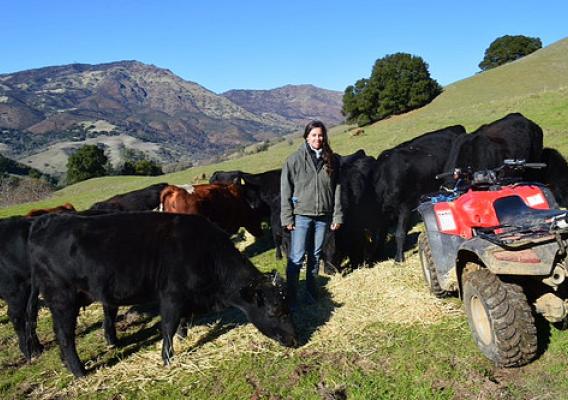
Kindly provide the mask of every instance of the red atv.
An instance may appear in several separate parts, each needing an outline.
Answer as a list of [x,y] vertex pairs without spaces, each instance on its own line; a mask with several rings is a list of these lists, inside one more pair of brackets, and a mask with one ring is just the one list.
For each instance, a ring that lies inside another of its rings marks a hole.
[[420,234],[418,241],[420,259],[426,283],[434,296],[441,297],[457,292],[463,301],[474,340],[484,355],[500,366],[510,367],[523,365],[531,361],[537,354],[537,332],[534,312],[538,313],[551,322],[564,322],[568,313],[568,285],[564,284],[568,271],[566,247],[568,240],[567,211],[559,210],[551,192],[541,184],[524,182],[514,177],[528,168],[543,168],[545,164],[531,164],[517,160],[505,160],[504,165],[495,169],[476,172],[457,170],[452,173],[457,185],[451,190],[425,198],[418,208],[425,224],[425,232]]

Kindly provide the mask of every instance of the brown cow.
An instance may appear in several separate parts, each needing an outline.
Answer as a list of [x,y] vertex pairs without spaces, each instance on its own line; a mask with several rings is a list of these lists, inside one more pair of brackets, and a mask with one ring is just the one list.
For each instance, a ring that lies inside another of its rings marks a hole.
[[37,209],[33,209],[28,212],[25,216],[28,217],[33,217],[49,213],[68,212],[75,212],[76,210],[72,204],[68,203],[64,203],[64,204],[53,208]]
[[164,212],[201,215],[207,218],[231,235],[238,232],[239,227],[243,226],[252,234],[257,237],[262,236],[261,219],[260,213],[256,211],[257,205],[246,200],[253,197],[246,195],[247,188],[237,183],[228,185],[220,184],[208,184],[194,185],[192,194],[177,186],[169,185],[162,190],[160,197]]

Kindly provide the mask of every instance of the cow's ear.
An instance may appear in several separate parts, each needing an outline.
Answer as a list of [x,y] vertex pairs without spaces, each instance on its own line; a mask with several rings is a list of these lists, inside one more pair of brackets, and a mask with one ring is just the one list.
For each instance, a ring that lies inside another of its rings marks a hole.
[[248,303],[255,304],[260,307],[264,305],[264,297],[261,291],[252,285],[249,285],[241,289],[240,293],[242,298]]

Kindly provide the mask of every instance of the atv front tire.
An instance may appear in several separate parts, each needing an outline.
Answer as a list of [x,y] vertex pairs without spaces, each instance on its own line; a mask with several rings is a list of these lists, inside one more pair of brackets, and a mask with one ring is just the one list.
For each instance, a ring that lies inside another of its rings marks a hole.
[[431,250],[426,232],[421,232],[418,238],[418,244],[419,256],[425,282],[432,294],[438,298],[448,297],[451,293],[451,292],[442,289],[439,282],[436,268],[432,256]]
[[517,367],[526,364],[536,357],[537,349],[537,332],[534,317],[531,308],[521,287],[515,284],[502,282],[498,277],[485,268],[467,273],[464,277],[463,290],[463,298],[468,320],[473,337],[477,345],[484,355],[493,361],[496,365],[504,367]]

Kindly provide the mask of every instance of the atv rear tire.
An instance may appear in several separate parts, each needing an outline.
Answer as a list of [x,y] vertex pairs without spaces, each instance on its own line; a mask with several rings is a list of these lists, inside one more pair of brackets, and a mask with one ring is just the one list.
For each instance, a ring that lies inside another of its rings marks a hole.
[[537,332],[534,317],[531,308],[521,287],[515,284],[502,282],[498,277],[484,268],[467,273],[464,277],[463,290],[464,305],[473,337],[477,345],[484,355],[493,361],[496,365],[504,367],[516,367],[526,364],[536,357],[537,349]]
[[426,232],[421,232],[418,238],[418,244],[419,256],[425,282],[432,294],[438,298],[448,297],[451,293],[451,292],[442,289],[439,282],[436,268],[432,256],[431,250]]

